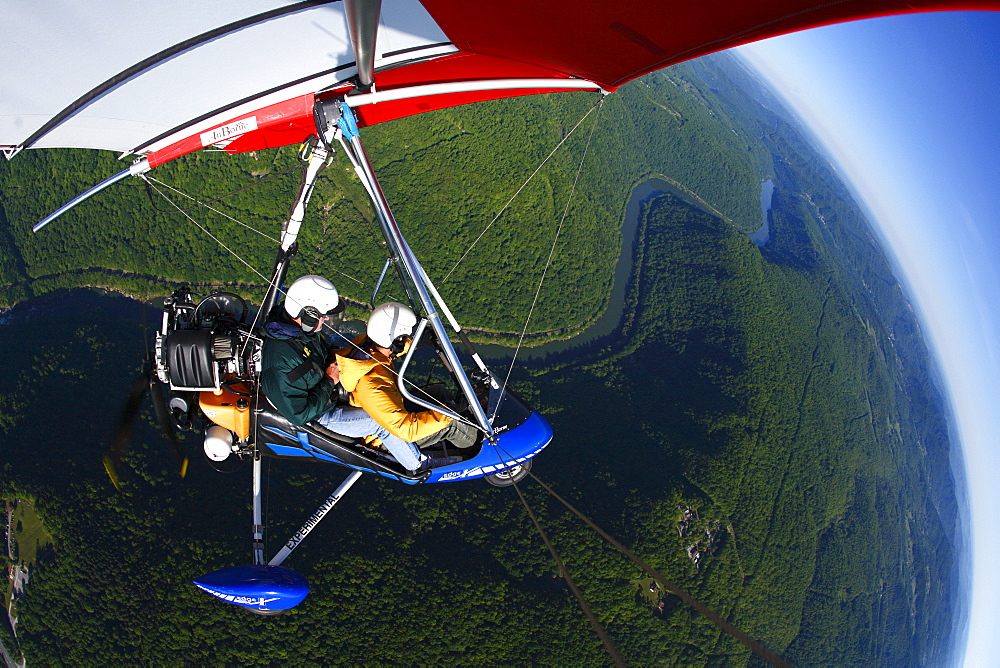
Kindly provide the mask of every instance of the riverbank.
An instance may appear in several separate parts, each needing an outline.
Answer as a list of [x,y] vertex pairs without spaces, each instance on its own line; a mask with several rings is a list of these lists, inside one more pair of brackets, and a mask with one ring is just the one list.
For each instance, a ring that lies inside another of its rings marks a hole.
[[[661,174],[642,180],[633,188],[626,206],[622,228],[622,240],[614,275],[614,280],[608,307],[594,322],[568,336],[558,337],[540,342],[537,334],[526,336],[518,353],[518,358],[538,360],[551,355],[598,345],[620,328],[625,307],[626,290],[636,264],[635,250],[644,204],[657,195],[668,194],[730,225],[739,232],[745,234],[759,246],[763,246],[769,238],[767,221],[770,215],[774,183],[770,178],[762,184],[760,198],[763,222],[761,228],[748,232],[726,217],[692,192],[674,180]],[[488,358],[510,358],[517,343],[515,335],[510,345],[490,343],[479,345],[480,354]]]
[[[517,347],[520,359],[536,359],[591,345],[611,335],[619,328],[623,314],[625,293],[634,268],[634,249],[643,205],[658,194],[670,194],[747,234],[759,247],[767,242],[771,199],[774,188],[773,179],[762,183],[761,200],[763,223],[760,229],[748,233],[677,181],[661,173],[638,182],[633,188],[623,209],[620,245],[607,307],[591,321],[567,325],[559,329],[528,333],[522,337],[518,332],[502,332],[474,327],[466,329],[482,355],[487,358],[510,358]],[[164,290],[171,290],[182,284],[153,276],[133,274],[118,270],[92,269],[39,278],[35,281],[5,289],[35,292],[29,288],[42,288],[40,295],[0,311],[0,325],[19,307],[33,310],[41,299],[44,305],[61,291],[77,287],[105,294],[118,294],[130,299],[150,303],[165,296]],[[265,290],[263,285],[244,284],[232,285],[191,283],[191,288],[231,290],[238,293]],[[105,286],[97,279],[101,276],[111,276],[136,282],[132,289]],[[91,284],[83,286],[70,285],[69,277],[87,279]],[[361,310],[352,316],[363,317]],[[357,308],[364,307],[359,303],[351,303]]]
[[[4,530],[7,561],[4,607],[11,635],[16,643],[18,619],[17,603],[25,597],[27,586],[31,578],[32,570],[39,557],[39,551],[52,545],[53,539],[36,513],[32,501],[20,498],[3,498],[4,512]],[[5,647],[0,644],[0,653],[6,666],[24,666],[24,658],[19,662],[12,658]]]

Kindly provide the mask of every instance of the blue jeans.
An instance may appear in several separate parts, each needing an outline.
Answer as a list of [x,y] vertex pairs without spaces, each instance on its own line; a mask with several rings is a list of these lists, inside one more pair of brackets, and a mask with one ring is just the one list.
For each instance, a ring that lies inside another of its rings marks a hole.
[[370,415],[361,408],[345,406],[338,406],[317,418],[317,422],[328,429],[343,435],[358,438],[371,435],[378,437],[397,461],[409,471],[416,471],[423,458],[415,444],[406,441],[392,434],[386,429],[377,423]]

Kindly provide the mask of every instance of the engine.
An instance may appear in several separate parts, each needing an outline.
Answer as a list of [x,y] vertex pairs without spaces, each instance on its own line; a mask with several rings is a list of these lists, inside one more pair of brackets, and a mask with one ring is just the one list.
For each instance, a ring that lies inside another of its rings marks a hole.
[[252,383],[259,373],[260,342],[245,322],[248,311],[245,301],[237,295],[223,292],[213,292],[196,304],[192,291],[185,286],[177,290],[165,300],[161,328],[156,337],[155,348],[156,370],[159,379],[176,392],[220,391],[224,385]]
[[236,294],[214,291],[199,301],[185,285],[164,301],[162,324],[155,341],[155,371],[159,379],[171,389],[169,404],[176,425],[182,429],[194,429],[199,412],[212,424],[202,423],[205,434],[205,451],[210,460],[218,463],[247,445],[250,432],[250,412],[252,397],[260,371],[261,339],[252,333],[252,325],[247,323],[248,308],[245,301]]

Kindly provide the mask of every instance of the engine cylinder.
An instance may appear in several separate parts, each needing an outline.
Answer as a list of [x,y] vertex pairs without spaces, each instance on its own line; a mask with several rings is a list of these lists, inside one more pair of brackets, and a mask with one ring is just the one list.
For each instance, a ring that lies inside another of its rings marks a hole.
[[233,433],[227,429],[218,425],[213,425],[207,429],[204,442],[204,450],[207,457],[211,460],[217,462],[222,461],[228,458],[232,452],[233,437]]

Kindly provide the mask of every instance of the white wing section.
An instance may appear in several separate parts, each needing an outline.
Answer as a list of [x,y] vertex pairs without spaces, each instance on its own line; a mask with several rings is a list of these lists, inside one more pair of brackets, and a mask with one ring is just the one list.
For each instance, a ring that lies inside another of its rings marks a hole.
[[[291,2],[286,0],[171,0],[167,2],[92,0],[84,3],[67,0],[0,0],[1,25],[0,57],[0,147],[70,147],[107,149],[126,152],[154,143],[153,149],[182,127],[211,126],[211,118],[321,89],[355,75],[354,60],[342,3]],[[377,44],[380,53],[377,64],[454,51],[443,32],[416,0],[384,0]]]

